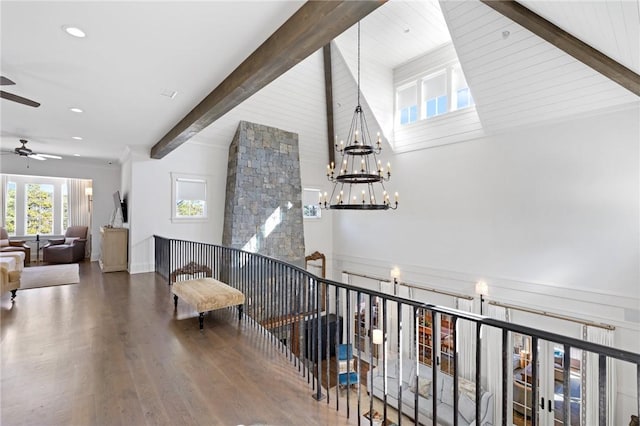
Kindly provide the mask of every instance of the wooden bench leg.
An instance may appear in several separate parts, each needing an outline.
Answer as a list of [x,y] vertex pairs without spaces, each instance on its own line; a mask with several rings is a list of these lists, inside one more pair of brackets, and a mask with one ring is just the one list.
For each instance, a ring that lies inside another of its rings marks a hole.
[[243,305],[241,304],[242,305],[238,305],[238,313],[239,311],[238,317],[239,321],[241,321],[243,312]]
[[176,295],[174,295],[174,310],[177,310],[178,296]]
[[203,330],[203,326],[204,312],[200,312],[199,315],[199,324],[200,330]]

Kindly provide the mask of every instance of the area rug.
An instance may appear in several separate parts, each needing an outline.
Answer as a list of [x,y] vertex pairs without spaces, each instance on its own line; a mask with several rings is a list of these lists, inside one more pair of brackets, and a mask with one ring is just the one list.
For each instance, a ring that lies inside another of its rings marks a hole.
[[65,264],[63,265],[57,265],[35,266],[24,268],[21,275],[21,281],[20,290],[26,289],[77,283],[79,282],[79,264]]

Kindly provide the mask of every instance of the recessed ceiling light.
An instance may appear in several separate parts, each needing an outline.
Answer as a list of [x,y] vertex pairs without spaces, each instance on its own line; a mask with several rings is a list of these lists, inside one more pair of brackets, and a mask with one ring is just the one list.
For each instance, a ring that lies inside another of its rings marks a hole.
[[73,155],[73,156],[80,157],[80,154],[76,154],[78,153],[74,154]]
[[74,107],[69,108],[70,111],[77,113],[81,113],[84,111],[80,108]]
[[86,35],[84,31],[77,27],[66,25],[62,27],[65,32],[74,37],[78,38],[82,38],[86,37]]
[[510,31],[506,30],[502,32],[502,37],[503,39],[507,39],[510,35]]
[[83,138],[79,136],[73,136],[72,139],[77,140],[83,140]]

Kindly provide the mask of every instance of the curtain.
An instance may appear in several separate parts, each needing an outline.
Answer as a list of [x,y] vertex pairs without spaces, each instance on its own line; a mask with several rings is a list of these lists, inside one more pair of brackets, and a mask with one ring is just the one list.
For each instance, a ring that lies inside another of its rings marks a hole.
[[69,226],[88,226],[89,222],[89,201],[85,191],[89,186],[88,181],[80,179],[67,179],[68,208]]
[[[486,358],[483,363],[486,389],[494,395],[493,401],[494,405],[494,424],[502,424],[502,330],[492,327],[486,327],[483,331],[483,342],[485,349]],[[486,311],[486,315],[491,318],[504,321],[508,321],[508,313],[506,308],[489,304],[487,304]],[[509,338],[505,349],[509,355],[513,352],[513,345],[510,338]],[[509,385],[508,390],[508,401],[512,400],[513,387]],[[508,378],[509,383],[512,378]]]
[[6,175],[1,175],[0,202],[0,212],[1,216],[0,220],[0,224],[2,227],[6,227],[6,197],[7,185],[8,179]]
[[[583,380],[583,390],[585,397],[583,402],[585,405],[585,424],[592,425],[598,424],[599,415],[598,408],[599,404],[598,393],[599,361],[598,363],[598,354],[586,353],[586,364],[583,369],[586,380],[586,384]],[[616,388],[616,375],[614,361],[613,359],[607,359],[606,367],[607,422],[607,426],[612,426],[618,424],[615,420]],[[607,346],[613,346],[614,342],[614,331],[598,327],[585,326],[586,341],[601,344]]]
[[[476,328],[475,323],[465,320],[459,319],[457,323],[457,343],[459,366],[459,376],[465,379],[471,380],[475,380],[475,356],[476,346],[475,342]],[[474,302],[473,300],[458,298],[457,301],[458,310],[469,312],[473,312]]]
[[[398,320],[397,306],[396,302],[386,301],[386,316],[382,314],[382,307],[383,301],[381,298],[380,303],[380,315],[381,321],[379,324],[379,328],[383,327],[386,322],[387,330],[387,343],[386,347],[387,355],[386,353],[387,358],[392,357],[396,358],[394,354],[397,354],[397,327],[396,327]],[[394,287],[394,283],[390,281],[379,281],[379,288],[380,292],[390,295],[394,295],[395,288]],[[382,347],[380,347],[380,357],[382,357]]]
[[89,228],[87,234],[87,242],[85,246],[85,255],[86,257],[90,256],[92,243],[91,239],[90,218],[90,205],[89,198],[86,193],[86,189],[91,187],[91,181],[82,179],[67,179],[68,214],[68,226],[88,226]]

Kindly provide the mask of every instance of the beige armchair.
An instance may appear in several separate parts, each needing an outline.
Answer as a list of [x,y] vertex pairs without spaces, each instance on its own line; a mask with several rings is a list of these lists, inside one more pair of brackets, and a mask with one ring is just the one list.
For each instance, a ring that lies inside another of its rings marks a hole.
[[12,302],[15,299],[17,290],[20,288],[20,275],[21,275],[19,271],[9,271],[5,266],[0,266],[0,294],[3,294],[8,291],[11,291],[12,295],[11,298]]
[[30,266],[30,248],[25,241],[21,240],[10,240],[8,233],[4,227],[0,227],[0,252],[20,251],[25,253],[24,266]]
[[43,261],[49,263],[74,263],[83,260],[85,256],[85,249],[88,226],[72,226],[66,229],[65,238],[55,239],[51,239],[43,248]]

